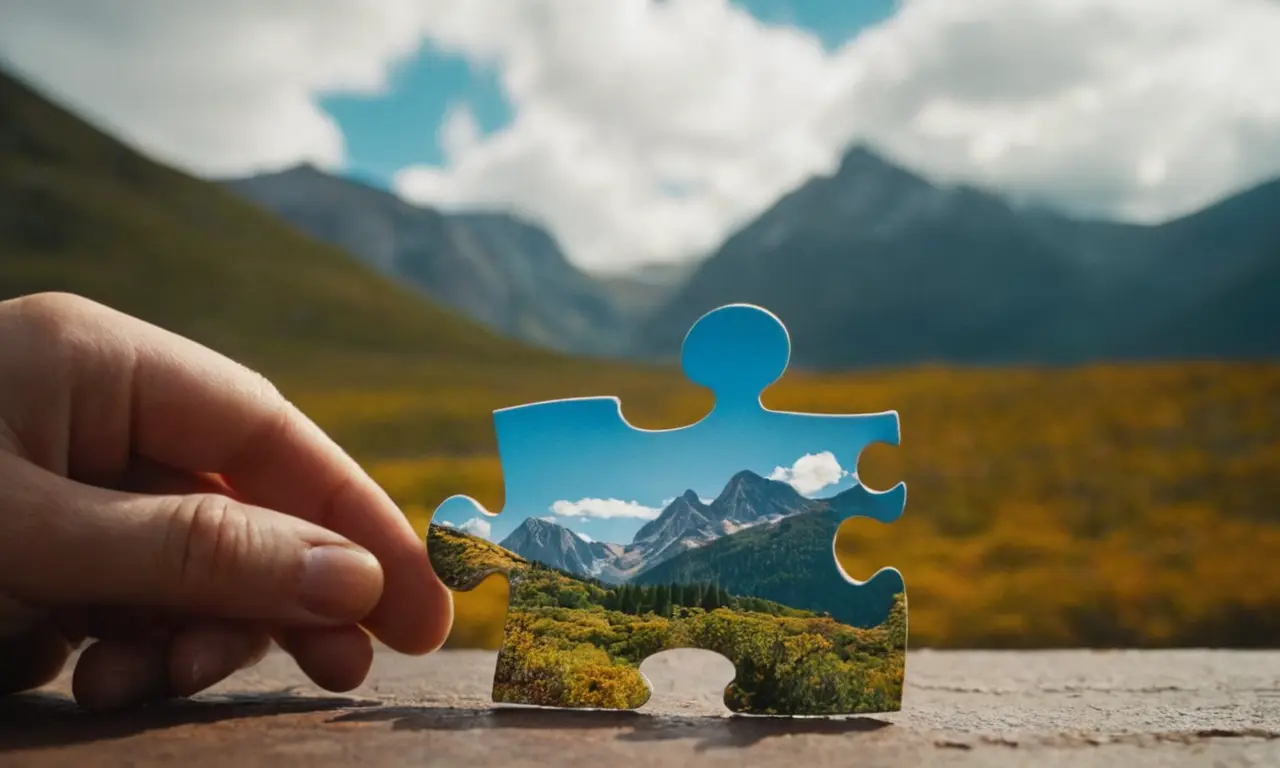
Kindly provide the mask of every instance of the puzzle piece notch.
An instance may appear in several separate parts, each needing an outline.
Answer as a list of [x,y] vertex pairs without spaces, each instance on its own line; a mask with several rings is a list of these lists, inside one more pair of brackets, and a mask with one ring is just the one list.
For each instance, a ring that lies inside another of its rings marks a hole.
[[[472,590],[489,577],[496,574],[506,575],[515,567],[527,567],[528,561],[486,540],[490,523],[487,518],[497,517],[473,498],[463,495],[454,495],[442,502],[433,513],[428,523],[426,545],[430,562],[438,578],[452,591],[463,592]],[[465,538],[457,534],[468,534]],[[457,520],[465,521],[460,525]]]

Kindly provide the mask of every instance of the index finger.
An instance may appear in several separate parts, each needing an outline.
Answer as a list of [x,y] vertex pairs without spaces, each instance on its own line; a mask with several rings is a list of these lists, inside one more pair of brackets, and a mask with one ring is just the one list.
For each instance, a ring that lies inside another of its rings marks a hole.
[[[219,474],[245,502],[315,522],[368,549],[384,568],[384,596],[363,624],[382,642],[404,653],[426,653],[442,645],[451,623],[451,598],[431,567],[425,546],[388,495],[320,428],[283,397],[267,379],[211,349],[143,321],[102,307],[94,312],[106,338],[91,347],[99,357],[76,375],[92,372],[96,382],[76,382],[72,392],[87,392],[104,375],[128,377],[127,386],[105,388],[128,393],[129,402],[117,405],[129,409],[132,453],[176,469]],[[72,413],[92,413],[92,409],[73,408]]]

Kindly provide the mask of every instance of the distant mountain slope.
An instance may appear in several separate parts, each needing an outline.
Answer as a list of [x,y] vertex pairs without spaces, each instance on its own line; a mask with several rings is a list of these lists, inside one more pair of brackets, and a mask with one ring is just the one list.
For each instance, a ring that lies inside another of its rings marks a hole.
[[[675,357],[689,324],[706,310],[735,301],[755,302],[776,311],[793,333],[793,361],[806,367],[839,368],[942,362],[976,363],[1071,362],[1111,358],[1219,357],[1238,355],[1280,355],[1280,329],[1256,325],[1280,299],[1280,286],[1262,281],[1280,258],[1280,182],[1251,189],[1194,215],[1156,227],[1085,221],[1017,210],[996,195],[967,187],[940,188],[861,147],[851,150],[833,175],[811,179],[729,238],[680,288],[636,327],[630,346],[635,355]],[[1241,309],[1241,300],[1260,311],[1251,314]]]
[[685,552],[645,571],[633,579],[634,584],[649,586],[667,583],[714,582],[730,593],[761,598],[802,610],[828,613],[839,621],[862,627],[874,626],[883,621],[893,606],[894,596],[905,588],[902,579],[884,575],[857,591],[841,589],[831,568],[834,561],[833,542],[843,517],[823,504],[815,504],[814,510],[723,537],[703,547]]
[[511,338],[566,351],[596,355],[616,352],[624,335],[622,314],[609,287],[568,263],[554,239],[542,229],[503,213],[448,214],[409,204],[392,194],[357,182],[334,177],[305,164],[281,172],[225,181],[226,188],[279,216],[319,240],[347,250],[382,272],[424,292],[427,296]]
[[1110,302],[1113,308],[1124,308],[1137,298],[1145,298],[1149,308],[1145,321],[1116,329],[1115,355],[1132,358],[1261,357],[1280,354],[1280,179],[1244,191],[1206,209],[1154,229],[1151,236],[1154,241],[1144,274]]
[[593,577],[598,575],[602,567],[617,555],[620,548],[614,545],[586,541],[567,528],[538,518],[528,518],[498,545],[530,561],[535,561],[556,569],[579,576]]
[[498,361],[553,359],[548,355],[504,339],[453,312],[437,307],[365,267],[340,250],[319,243],[218,187],[157,164],[55,105],[19,80],[0,73],[0,299],[41,291],[67,291],[84,295],[277,372],[294,364],[335,371],[336,353]]

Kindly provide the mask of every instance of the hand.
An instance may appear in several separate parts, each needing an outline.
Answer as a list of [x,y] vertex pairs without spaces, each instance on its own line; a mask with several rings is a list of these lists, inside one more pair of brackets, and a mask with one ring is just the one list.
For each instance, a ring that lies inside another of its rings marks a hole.
[[425,546],[393,503],[356,464],[260,376],[195,343],[84,299],[60,294],[41,294],[0,303],[0,695],[30,689],[53,680],[83,640],[96,639],[79,657],[72,682],[75,699],[88,709],[127,706],[159,698],[194,694],[261,658],[273,638],[320,687],[348,691],[363,682],[372,662],[372,635],[395,650],[418,655],[440,647],[453,620],[450,595],[431,569]]

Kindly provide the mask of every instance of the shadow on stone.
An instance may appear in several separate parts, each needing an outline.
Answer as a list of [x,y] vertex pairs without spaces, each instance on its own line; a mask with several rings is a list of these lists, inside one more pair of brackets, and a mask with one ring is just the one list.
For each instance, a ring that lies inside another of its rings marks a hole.
[[135,709],[108,713],[94,713],[83,711],[68,697],[43,691],[0,698],[0,752],[119,739],[178,726],[265,717],[286,714],[304,714],[362,707],[376,706],[376,702],[339,697],[297,696],[288,689],[263,693],[209,696],[160,702]]
[[875,732],[892,724],[887,721],[866,717],[831,719],[810,718],[803,719],[731,716],[724,717],[655,715],[636,711],[575,711],[528,708],[483,708],[387,707],[346,713],[335,717],[331,722],[391,722],[393,730],[420,731],[465,731],[495,729],[562,730],[566,731],[608,729],[619,730],[617,737],[621,741],[643,742],[685,739],[697,740],[697,750],[749,747],[771,737],[797,735],[844,735]]

